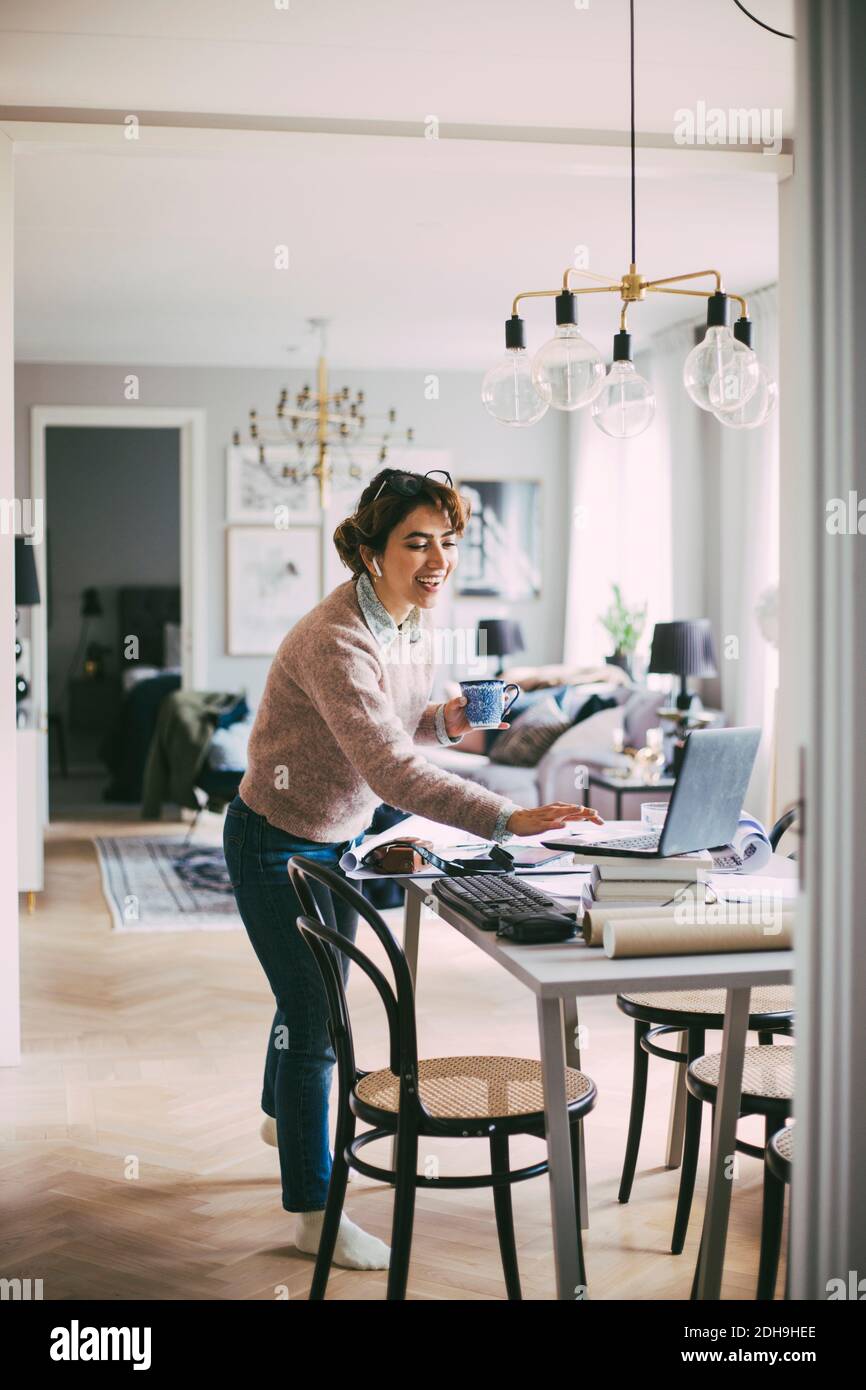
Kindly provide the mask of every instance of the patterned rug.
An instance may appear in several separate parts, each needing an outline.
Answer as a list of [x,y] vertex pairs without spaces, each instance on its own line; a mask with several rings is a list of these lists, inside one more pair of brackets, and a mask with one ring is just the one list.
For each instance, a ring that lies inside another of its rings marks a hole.
[[182,837],[94,837],[101,873],[103,890],[115,930],[132,931],[167,931],[230,930],[242,928],[228,876],[222,849],[220,845],[185,843]]

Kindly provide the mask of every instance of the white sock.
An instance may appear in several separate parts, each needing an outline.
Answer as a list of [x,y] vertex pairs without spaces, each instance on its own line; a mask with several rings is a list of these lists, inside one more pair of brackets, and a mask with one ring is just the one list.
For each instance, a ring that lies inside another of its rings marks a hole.
[[[265,1144],[276,1148],[278,1145],[276,1122],[275,1118],[268,1115],[264,1114],[260,1130],[260,1135]],[[351,1182],[355,1181],[355,1173],[350,1169],[348,1175],[348,1181]]]
[[[345,1268],[371,1270],[389,1268],[390,1248],[379,1239],[363,1230],[342,1214],[332,1262]],[[322,1210],[296,1213],[295,1242],[298,1249],[309,1254],[317,1254],[325,1212]]]

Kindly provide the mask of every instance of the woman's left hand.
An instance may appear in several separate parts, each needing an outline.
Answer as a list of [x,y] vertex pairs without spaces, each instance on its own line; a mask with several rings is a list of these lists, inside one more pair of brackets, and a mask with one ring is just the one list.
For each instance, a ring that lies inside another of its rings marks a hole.
[[[460,695],[444,703],[444,721],[446,730],[450,737],[457,737],[467,732],[472,728],[466,716],[465,709],[467,702],[465,695]],[[501,729],[508,729],[510,725],[504,722],[497,726]]]

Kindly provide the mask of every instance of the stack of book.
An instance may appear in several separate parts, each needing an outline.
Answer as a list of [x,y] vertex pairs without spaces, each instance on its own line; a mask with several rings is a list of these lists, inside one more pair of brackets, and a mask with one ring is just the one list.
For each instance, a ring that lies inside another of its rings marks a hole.
[[594,901],[606,901],[660,903],[666,902],[685,886],[698,884],[705,888],[707,874],[713,872],[713,860],[708,851],[691,854],[659,858],[606,857],[599,861],[591,861],[590,855],[575,856],[576,861],[593,862],[588,888]]
[[[662,858],[607,857],[594,861],[589,850],[574,857],[576,863],[592,864],[592,871],[583,891],[584,936],[588,943],[601,945],[601,927],[609,909],[618,915],[617,909],[660,909],[667,906],[672,916],[676,901],[687,896],[696,902],[707,902],[707,875],[713,871],[713,857],[706,851]],[[642,915],[638,912],[624,915]],[[665,915],[656,911],[653,915]]]

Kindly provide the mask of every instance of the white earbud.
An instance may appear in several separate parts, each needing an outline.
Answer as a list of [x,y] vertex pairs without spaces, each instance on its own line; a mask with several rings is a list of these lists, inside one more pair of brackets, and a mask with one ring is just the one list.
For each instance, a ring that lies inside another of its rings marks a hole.
[[378,560],[374,558],[372,562],[373,567],[377,576],[382,578],[382,572],[379,565]]

